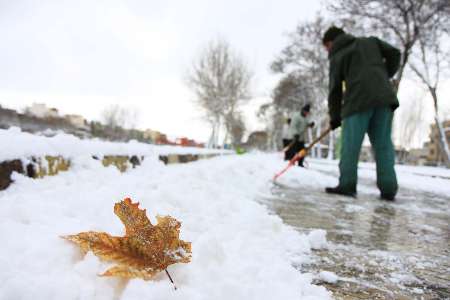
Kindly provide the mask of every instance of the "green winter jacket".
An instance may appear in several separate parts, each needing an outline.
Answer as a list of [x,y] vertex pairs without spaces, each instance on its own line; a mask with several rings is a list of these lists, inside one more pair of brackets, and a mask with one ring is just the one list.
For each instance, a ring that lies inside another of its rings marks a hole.
[[357,38],[351,35],[346,34],[342,34],[335,39],[331,50],[329,54],[330,68],[329,79],[329,92],[328,103],[330,116],[331,120],[341,120],[355,113],[365,111],[371,108],[383,106],[389,106],[394,110],[400,105],[393,87],[389,79],[397,72],[400,61],[400,51],[389,44],[375,37],[365,37]]

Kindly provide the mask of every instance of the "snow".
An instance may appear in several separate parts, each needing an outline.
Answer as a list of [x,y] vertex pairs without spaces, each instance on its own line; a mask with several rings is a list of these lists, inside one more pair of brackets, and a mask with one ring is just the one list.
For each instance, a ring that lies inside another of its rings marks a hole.
[[420,295],[424,293],[424,291],[422,289],[418,288],[414,288],[413,287],[412,292],[416,294],[420,294]]
[[325,282],[330,283],[338,283],[336,282],[340,279],[339,278],[335,273],[327,271],[321,271],[319,274],[319,279]]
[[[237,156],[224,156],[189,164],[165,166],[156,159],[146,159],[141,166],[122,174],[114,167],[104,168],[100,162],[85,154],[73,157],[71,169],[56,176],[33,180],[16,173],[12,178],[16,181],[6,190],[0,192],[0,234],[5,242],[0,249],[0,299],[256,299],[331,299],[331,294],[324,287],[312,285],[313,274],[303,274],[292,265],[294,261],[308,261],[312,248],[325,246],[325,232],[320,230],[312,231],[308,236],[300,234],[284,224],[279,217],[270,214],[267,208],[254,200],[259,193],[270,193],[270,180],[274,172],[284,164],[275,156],[256,154]],[[60,238],[60,236],[89,230],[109,232],[114,235],[124,235],[124,227],[113,213],[113,204],[128,196],[145,208],[151,221],[155,222],[155,215],[170,215],[182,222],[181,239],[192,242],[192,263],[172,265],[168,268],[178,288],[176,292],[163,272],[152,281],[132,280],[127,283],[121,279],[96,276],[107,269],[109,265],[99,261],[93,254],[82,255],[76,246]],[[115,150],[126,146],[106,144]],[[76,144],[71,155],[78,154]],[[71,138],[70,142],[85,143]]]
[[52,137],[40,136],[21,131],[19,127],[12,127],[6,130],[0,128],[0,161],[37,156],[51,155],[55,156],[59,155],[70,158],[86,155],[123,155],[154,156],[164,154],[198,154],[221,153],[230,153],[230,151],[224,150],[217,150],[202,148],[173,146],[167,145],[154,145],[138,142],[134,140],[126,143],[112,142],[104,141],[96,139],[81,139],[75,136],[63,133],[60,133]]
[[322,229],[318,229],[311,231],[308,235],[308,239],[312,249],[316,249],[317,250],[322,249],[326,249],[328,248],[328,244],[326,238],[326,231]]
[[392,273],[391,276],[390,280],[394,283],[411,284],[415,283],[420,282],[416,277],[411,274]]
[[[57,176],[33,179],[14,173],[14,183],[6,190],[0,192],[0,235],[5,241],[0,248],[0,299],[169,299],[331,299],[331,294],[324,287],[313,285],[314,274],[301,272],[301,265],[311,261],[311,249],[336,249],[326,241],[326,230],[316,229],[302,235],[286,225],[257,200],[262,195],[271,197],[272,176],[285,166],[280,154],[253,153],[240,156],[228,155],[188,164],[164,166],[157,158],[157,154],[178,153],[208,153],[207,149],[149,145],[135,142],[115,143],[96,140],[82,140],[62,133],[51,138],[27,134],[14,129],[0,130],[0,160],[47,155],[61,155],[71,158],[71,168]],[[99,277],[109,266],[90,253],[83,256],[76,247],[59,236],[91,230],[108,232],[114,235],[123,235],[124,227],[113,212],[113,204],[127,197],[138,201],[154,224],[157,214],[170,215],[182,222],[181,239],[192,242],[192,263],[178,264],[168,268],[178,288],[176,292],[163,272],[152,281],[132,280],[128,282],[115,278]],[[309,159],[310,169],[293,167],[279,179],[280,183],[297,188],[304,187],[314,192],[337,183],[337,162]],[[400,188],[414,189],[449,195],[450,170],[440,168],[397,166]],[[107,154],[124,155],[143,155],[148,156],[138,168],[121,173],[114,167],[104,167],[90,156]],[[351,199],[340,199],[347,212],[357,212],[368,208]],[[365,179],[375,179],[374,164],[361,164],[359,176]],[[391,275],[391,283],[402,284],[416,280],[400,273]],[[323,271],[318,274],[321,280],[328,282],[341,279],[331,272]],[[370,251],[376,257],[389,261],[396,260],[388,252]],[[376,186],[369,187],[365,184],[362,193],[377,194]]]
[[348,204],[345,207],[345,212],[350,213],[358,212],[364,210],[364,207],[358,205]]

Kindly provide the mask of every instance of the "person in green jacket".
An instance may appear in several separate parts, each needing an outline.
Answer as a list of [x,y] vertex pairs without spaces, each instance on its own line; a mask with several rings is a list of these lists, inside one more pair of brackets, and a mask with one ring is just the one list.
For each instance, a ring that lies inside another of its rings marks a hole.
[[340,28],[333,26],[325,32],[322,42],[329,55],[329,91],[328,102],[330,118],[330,127],[334,130],[342,125],[342,139],[341,156],[339,164],[340,175],[338,186],[325,188],[327,193],[356,196],[357,176],[357,168],[361,146],[366,132],[368,135],[375,155],[377,178],[377,185],[381,193],[381,198],[387,200],[394,200],[398,187],[394,166],[395,160],[395,154],[391,136],[393,113],[399,104],[394,88],[390,80],[398,70],[401,55],[398,49],[375,37],[355,37],[346,33]]

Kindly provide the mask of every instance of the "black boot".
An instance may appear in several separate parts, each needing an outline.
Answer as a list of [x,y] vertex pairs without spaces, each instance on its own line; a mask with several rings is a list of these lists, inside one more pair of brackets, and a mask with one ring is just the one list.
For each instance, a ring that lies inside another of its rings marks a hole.
[[391,194],[386,194],[382,193],[380,196],[381,199],[383,200],[390,201],[394,201],[395,199],[395,195]]
[[354,190],[347,190],[340,188],[342,187],[337,186],[335,187],[328,187],[325,189],[326,193],[332,194],[336,194],[345,196],[354,197],[355,199],[356,195],[356,191]]

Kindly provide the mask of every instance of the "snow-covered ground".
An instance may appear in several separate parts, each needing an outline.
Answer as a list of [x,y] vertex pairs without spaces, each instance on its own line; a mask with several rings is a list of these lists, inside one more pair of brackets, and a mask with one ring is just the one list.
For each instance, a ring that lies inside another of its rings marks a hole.
[[[270,214],[266,208],[254,201],[258,193],[269,193],[273,173],[284,164],[275,155],[252,154],[241,156],[225,156],[184,165],[165,166],[156,159],[146,159],[142,166],[122,174],[113,167],[106,168],[88,156],[75,156],[71,169],[56,176],[35,180],[15,173],[15,183],[0,193],[0,235],[4,242],[0,250],[0,299],[230,299],[329,299],[331,294],[323,288],[311,284],[312,275],[301,273],[293,267],[309,260],[311,248],[326,244],[323,233],[299,234],[283,223],[279,217]],[[82,257],[77,247],[58,236],[90,230],[105,231],[115,235],[123,235],[123,226],[113,212],[113,204],[127,196],[140,202],[153,222],[156,214],[173,216],[182,222],[181,239],[192,242],[192,263],[170,266],[169,270],[179,289],[174,291],[165,274],[160,274],[155,281],[131,280],[126,286],[120,279],[97,277],[108,267],[91,254]]]
[[154,156],[162,154],[197,154],[224,153],[231,152],[226,150],[218,150],[190,147],[184,147],[165,145],[154,145],[132,141],[126,143],[110,142],[94,139],[81,139],[75,136],[63,133],[58,134],[53,137],[46,137],[23,132],[16,126],[6,130],[0,128],[0,161],[34,156],[59,155],[69,158],[87,155],[131,155]]
[[[311,261],[311,249],[328,248],[325,230],[316,230],[302,234],[289,227],[257,200],[262,195],[270,197],[272,175],[286,165],[279,154],[264,154],[256,153],[239,156],[228,155],[189,164],[164,166],[153,154],[181,151],[192,153],[189,148],[162,147],[136,143],[114,143],[81,140],[64,134],[53,138],[38,137],[12,130],[0,131],[0,159],[17,158],[32,155],[63,155],[72,158],[71,169],[56,176],[39,179],[33,179],[17,174],[12,175],[15,181],[7,190],[0,192],[0,232],[3,242],[0,253],[0,299],[236,299],[328,299],[332,296],[325,288],[311,284],[314,275],[302,272],[295,268]],[[96,276],[109,267],[90,254],[83,257],[76,247],[59,236],[91,230],[108,232],[114,235],[122,235],[124,230],[120,220],[113,214],[113,204],[127,197],[139,202],[154,223],[156,214],[173,216],[182,222],[181,239],[192,242],[192,263],[173,265],[168,268],[178,287],[176,292],[163,273],[153,281],[131,280],[126,284],[119,279]],[[280,182],[301,187],[313,186],[317,189],[337,183],[337,162],[310,160],[311,169],[293,168],[280,178]],[[400,186],[426,190],[436,193],[450,193],[447,177],[450,170],[408,167],[397,167]],[[115,167],[104,168],[99,161],[91,159],[92,154],[134,154],[151,156],[137,168],[121,174]],[[360,173],[361,178],[373,179],[375,173],[371,164],[363,164]],[[322,273],[323,281],[338,280],[328,273]],[[377,193],[375,186],[362,193]]]

